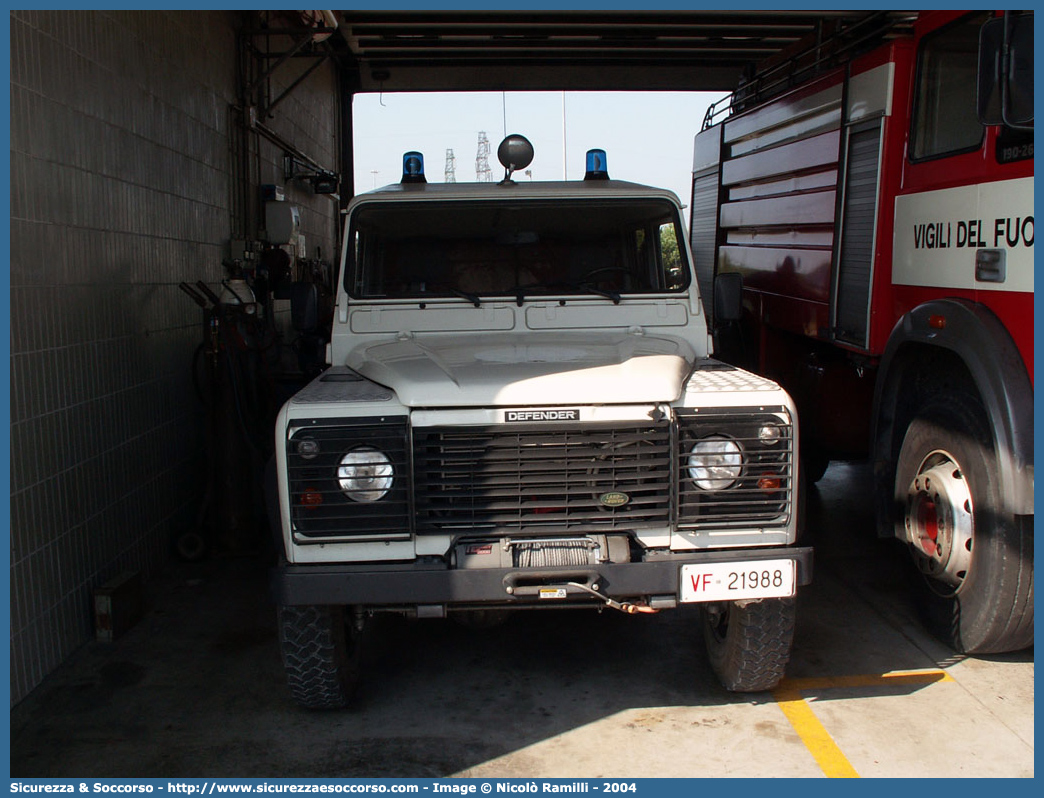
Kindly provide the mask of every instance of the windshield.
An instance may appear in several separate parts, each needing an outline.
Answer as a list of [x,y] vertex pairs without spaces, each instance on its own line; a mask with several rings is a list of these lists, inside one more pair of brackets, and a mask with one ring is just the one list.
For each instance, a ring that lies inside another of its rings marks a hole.
[[493,297],[512,297],[520,302],[529,296],[597,295],[619,301],[622,295],[684,291],[690,279],[679,249],[680,224],[676,207],[664,199],[558,199],[550,201],[515,200],[386,202],[360,206],[353,213],[350,234],[349,261],[345,276],[347,293],[357,299],[458,297],[474,303]]

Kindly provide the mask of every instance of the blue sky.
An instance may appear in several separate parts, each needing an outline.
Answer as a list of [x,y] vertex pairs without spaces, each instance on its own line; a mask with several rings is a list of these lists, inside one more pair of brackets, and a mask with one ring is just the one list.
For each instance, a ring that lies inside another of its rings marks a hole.
[[[523,134],[534,144],[535,156],[531,168],[533,180],[579,179],[583,175],[586,150],[593,148],[605,149],[611,178],[649,184],[674,190],[684,205],[689,201],[693,139],[701,124],[707,106],[724,93],[688,92],[545,92],[419,93],[359,94],[354,101],[355,186],[358,193],[399,180],[402,154],[413,149],[423,153],[429,182],[443,182],[447,148],[455,152],[457,182],[475,181],[479,131],[485,131],[490,143],[490,167],[495,181],[504,175],[496,157],[496,148],[506,132]],[[567,172],[563,171],[563,97]]]

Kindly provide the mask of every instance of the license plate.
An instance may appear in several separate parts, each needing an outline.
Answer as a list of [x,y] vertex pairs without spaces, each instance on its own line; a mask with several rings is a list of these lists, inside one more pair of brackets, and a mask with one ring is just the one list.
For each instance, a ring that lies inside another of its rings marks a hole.
[[680,585],[680,601],[685,603],[788,597],[796,593],[796,574],[795,561],[790,558],[742,562],[690,564],[681,566]]

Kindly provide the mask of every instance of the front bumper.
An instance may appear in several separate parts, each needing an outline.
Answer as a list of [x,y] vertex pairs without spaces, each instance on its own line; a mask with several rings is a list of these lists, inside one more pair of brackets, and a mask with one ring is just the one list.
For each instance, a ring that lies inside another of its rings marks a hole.
[[[681,566],[688,564],[743,562],[776,559],[793,559],[797,566],[797,585],[808,585],[812,578],[812,548],[793,547],[672,553],[650,552],[644,561],[533,568],[494,568],[452,569],[440,560],[382,564],[294,565],[284,564],[274,570],[272,587],[275,600],[281,605],[345,605],[399,611],[415,611],[420,615],[441,616],[449,609],[567,606],[598,606],[598,599],[591,595],[590,589],[617,600],[644,600],[651,606],[673,606],[678,597]],[[541,587],[560,586],[566,591],[563,598],[550,602],[539,597]],[[568,587],[569,583],[578,583],[588,588]]]

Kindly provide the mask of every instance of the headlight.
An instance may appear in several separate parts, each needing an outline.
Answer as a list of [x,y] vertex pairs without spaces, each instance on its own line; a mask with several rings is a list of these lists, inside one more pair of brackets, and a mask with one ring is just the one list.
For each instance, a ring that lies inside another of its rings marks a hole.
[[725,490],[734,484],[741,474],[743,459],[742,452],[737,442],[723,436],[711,436],[696,442],[691,449],[688,459],[688,472],[695,485],[703,490],[714,491]]
[[393,484],[393,468],[390,460],[385,454],[371,447],[360,447],[348,453],[341,459],[337,474],[340,487],[347,497],[357,502],[375,502],[387,495]]

